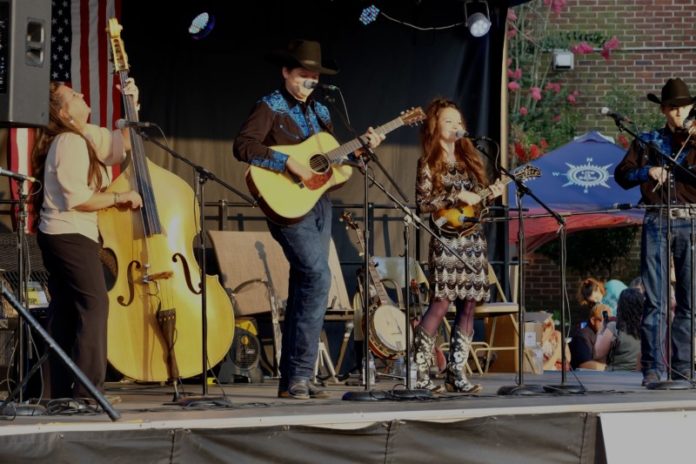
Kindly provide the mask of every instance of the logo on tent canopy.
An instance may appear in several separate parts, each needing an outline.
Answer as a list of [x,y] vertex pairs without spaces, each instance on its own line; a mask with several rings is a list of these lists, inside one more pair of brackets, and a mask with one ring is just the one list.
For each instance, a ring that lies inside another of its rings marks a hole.
[[611,188],[607,181],[614,175],[609,173],[609,168],[614,164],[612,163],[602,166],[593,164],[593,158],[588,157],[585,164],[577,165],[573,165],[569,163],[564,163],[569,167],[568,171],[564,173],[558,172],[553,172],[552,176],[566,176],[567,182],[561,187],[574,186],[582,187],[584,193],[587,194],[590,188],[597,187]]

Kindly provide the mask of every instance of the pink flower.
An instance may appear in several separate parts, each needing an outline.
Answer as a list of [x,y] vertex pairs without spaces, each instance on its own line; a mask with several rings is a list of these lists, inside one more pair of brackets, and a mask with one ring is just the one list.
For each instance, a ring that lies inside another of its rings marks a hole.
[[560,93],[561,89],[561,83],[556,83],[549,82],[546,86],[546,90],[555,92],[556,93]]
[[603,48],[610,50],[613,50],[619,48],[620,44],[620,42],[616,35],[611,38],[603,44]]
[[586,42],[583,41],[576,45],[572,47],[571,46],[571,51],[576,54],[588,54],[593,52],[593,47]]
[[540,101],[542,99],[541,90],[539,87],[532,87],[530,90],[531,95],[532,99],[536,101]]
[[520,80],[522,77],[522,70],[519,68],[517,68],[514,72],[513,78],[517,80]]
[[520,89],[520,84],[514,81],[510,81],[507,86],[510,91],[516,91]]
[[599,53],[604,57],[605,61],[610,59],[611,51],[618,48],[620,44],[618,37],[614,36],[603,44],[602,49],[603,50]]
[[507,62],[507,66],[510,67],[512,63],[512,58],[508,58]]
[[524,148],[521,143],[517,142],[514,145],[514,150],[516,155],[520,160],[524,161],[526,157],[526,153]]
[[528,109],[526,107],[522,106],[519,110],[519,114],[522,116],[526,116],[528,113]]
[[511,39],[517,35],[517,30],[514,28],[510,28],[509,30],[508,28],[507,35],[508,39]]
[[531,144],[530,147],[530,157],[531,159],[535,159],[539,157],[540,153],[539,147],[535,144]]
[[544,4],[550,7],[552,11],[558,14],[560,14],[561,10],[566,6],[566,0],[544,0]]
[[567,100],[571,105],[575,105],[576,103],[576,95],[572,94],[570,94],[567,96]]
[[543,139],[540,139],[539,145],[542,150],[546,150],[547,149],[549,145],[545,138],[541,138]]
[[561,121],[561,115],[559,114],[557,114],[553,116],[552,121],[556,123]]
[[508,8],[507,19],[507,21],[513,22],[517,20],[518,19],[516,14],[514,10],[512,8]]

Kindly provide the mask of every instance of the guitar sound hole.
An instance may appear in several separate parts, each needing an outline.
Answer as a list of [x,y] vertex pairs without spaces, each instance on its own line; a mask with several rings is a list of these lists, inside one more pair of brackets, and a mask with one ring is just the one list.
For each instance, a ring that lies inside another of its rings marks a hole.
[[312,170],[319,173],[323,173],[329,170],[330,164],[326,157],[322,155],[315,155],[310,158],[309,166]]

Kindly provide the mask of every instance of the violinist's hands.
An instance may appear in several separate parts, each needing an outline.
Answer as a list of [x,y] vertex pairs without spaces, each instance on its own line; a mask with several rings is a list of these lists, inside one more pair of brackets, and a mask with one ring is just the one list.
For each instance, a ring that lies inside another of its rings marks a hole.
[[313,176],[313,171],[299,162],[292,158],[288,158],[286,162],[286,170],[291,173],[298,177],[304,181],[310,180]]
[[490,185],[489,188],[491,192],[491,196],[492,198],[496,198],[502,195],[505,186],[499,178],[496,182]]
[[658,166],[654,166],[649,169],[648,173],[650,178],[658,182],[658,184],[663,184],[667,179],[668,175],[667,170],[662,167]]
[[117,89],[121,91],[123,95],[128,95],[132,96],[136,109],[140,110],[139,109],[139,90],[135,83],[134,78],[129,78],[126,80],[126,84],[123,88],[118,84],[116,84]]
[[483,197],[475,193],[469,191],[463,190],[457,195],[457,199],[463,203],[473,206],[481,202]]
[[130,191],[116,194],[116,201],[115,199],[116,206],[127,206],[132,209],[137,209],[141,208],[143,203],[142,198],[138,192],[134,190]]

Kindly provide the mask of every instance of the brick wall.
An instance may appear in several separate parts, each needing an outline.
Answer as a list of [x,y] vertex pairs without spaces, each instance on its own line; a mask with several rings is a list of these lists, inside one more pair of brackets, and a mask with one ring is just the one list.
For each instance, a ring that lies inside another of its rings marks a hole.
[[658,106],[647,101],[645,95],[649,92],[657,93],[669,77],[681,77],[689,84],[693,94],[696,90],[696,4],[693,0],[567,0],[567,7],[561,14],[553,17],[551,29],[567,31],[600,32],[609,37],[616,35],[621,43],[621,47],[613,52],[608,62],[597,53],[575,56],[575,70],[554,73],[554,77],[561,79],[581,93],[578,99],[578,107],[585,117],[578,128],[578,134],[590,129],[599,129],[605,134],[614,136],[618,133],[611,119],[598,115],[598,109],[606,105],[608,95],[612,89],[623,89],[636,93],[634,114],[643,111],[658,112]]
[[[560,79],[580,92],[577,106],[583,115],[576,134],[581,134],[591,129],[597,129],[606,135],[617,137],[618,132],[612,120],[598,114],[599,108],[608,105],[608,96],[618,88],[636,96],[633,102],[627,102],[629,117],[646,111],[658,112],[658,105],[649,102],[644,96],[650,91],[658,95],[663,84],[669,77],[682,77],[689,85],[693,96],[696,92],[696,0],[567,0],[567,6],[561,14],[553,18],[552,29],[566,31],[601,32],[608,37],[616,35],[621,43],[621,48],[613,51],[610,60],[606,61],[597,53],[575,56],[575,69],[571,71],[555,72],[549,77],[553,80]],[[559,282],[560,268],[550,259],[538,253],[530,253],[528,257],[526,295],[527,310],[561,311],[561,300]],[[597,275],[600,279],[617,278],[627,283],[639,273],[640,234],[637,234],[629,255],[617,265],[613,276]],[[585,277],[568,268],[566,278],[573,322],[582,317],[575,296],[580,280]],[[567,240],[573,240],[572,233]]]

